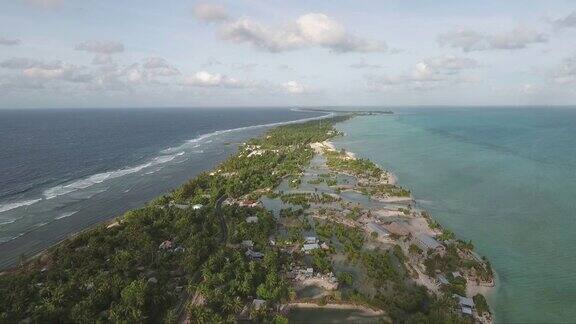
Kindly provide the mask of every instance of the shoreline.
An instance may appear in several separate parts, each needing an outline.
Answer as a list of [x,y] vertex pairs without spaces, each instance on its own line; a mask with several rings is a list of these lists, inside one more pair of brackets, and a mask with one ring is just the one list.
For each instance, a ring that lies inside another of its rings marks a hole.
[[[333,117],[336,113],[325,111],[309,111],[312,113],[325,113],[320,116],[310,117],[293,120],[261,124],[219,130],[199,135],[191,139],[180,142],[175,145],[159,150],[155,156],[149,161],[136,166],[128,166],[110,171],[94,174],[81,178],[72,180],[67,184],[50,187],[42,191],[48,191],[82,181],[103,174],[112,174],[139,167],[165,154],[175,154],[185,148],[185,146],[205,140],[219,135],[261,128],[272,128],[318,120],[328,119]],[[78,230],[72,231],[61,237],[50,244],[40,249],[23,253],[25,262],[36,259],[60,244],[85,232],[90,231],[107,224],[122,216],[123,212],[105,219],[94,222]],[[11,245],[15,245],[19,242],[25,241],[30,236],[41,230],[42,226],[38,227],[32,226],[8,240],[0,242],[0,247]],[[16,268],[21,261],[18,256],[13,256],[12,260],[0,261],[0,274],[4,272],[8,272]],[[33,201],[33,203],[0,211],[1,213],[24,207],[28,207],[32,205],[53,199],[57,199],[60,195],[46,199],[43,195],[36,199],[29,199],[25,201]],[[53,223],[70,221],[70,219],[62,218],[55,218],[46,221],[44,225],[55,225]],[[19,201],[7,201],[0,205],[1,206],[10,205]],[[212,170],[218,164],[208,167],[208,170]],[[146,201],[141,207],[146,205],[151,201]],[[134,209],[134,207],[129,207],[126,211]],[[189,181],[189,177],[182,181],[184,182]],[[114,177],[113,179],[119,179],[122,177]],[[67,192],[64,196],[74,192]],[[10,224],[15,222],[17,220],[12,220]],[[173,186],[170,190],[176,189]],[[80,191],[87,188],[81,188]],[[93,184],[100,184],[101,182]]]
[[[266,133],[241,144],[236,153],[223,162],[168,193],[149,202],[145,206],[108,220],[108,225],[77,233],[64,244],[52,246],[38,257],[10,273],[3,273],[3,281],[10,281],[11,275],[26,278],[10,289],[17,289],[19,284],[59,286],[62,282],[52,282],[55,274],[66,273],[69,278],[76,278],[72,287],[80,296],[62,302],[58,309],[70,320],[72,306],[91,297],[94,285],[105,290],[107,279],[111,274],[121,279],[116,290],[133,289],[134,284],[154,287],[155,297],[171,301],[164,307],[145,310],[148,318],[159,320],[169,313],[169,306],[176,301],[188,312],[189,318],[195,318],[200,312],[209,311],[215,322],[230,316],[242,316],[235,310],[245,304],[241,313],[260,321],[276,314],[279,306],[287,301],[291,274],[297,274],[292,278],[318,278],[335,284],[334,293],[325,294],[327,303],[349,306],[351,300],[363,302],[396,320],[399,314],[393,312],[376,296],[346,289],[335,294],[340,280],[348,281],[332,274],[347,274],[333,267],[331,255],[346,253],[350,259],[372,272],[352,280],[376,289],[397,283],[391,294],[401,293],[402,298],[421,298],[424,304],[435,302],[438,294],[421,294],[403,281],[411,280],[413,257],[406,244],[393,237],[381,238],[367,226],[375,220],[369,211],[375,207],[355,202],[347,202],[342,195],[319,194],[315,191],[291,195],[290,190],[300,187],[305,170],[311,168],[315,153],[327,154],[325,167],[337,174],[352,174],[355,189],[360,186],[364,196],[391,197],[410,199],[409,191],[390,184],[390,173],[347,151],[337,152],[332,144],[325,144],[326,140],[340,135],[332,126],[354,116],[333,117],[329,122],[308,122],[273,128]],[[294,213],[291,208],[281,221],[272,217],[272,211],[257,201],[266,194],[282,198],[291,204],[314,210],[323,206],[335,206],[342,209],[326,214],[331,238],[337,236],[341,245],[337,252],[331,240],[310,238],[305,226],[318,226],[309,215]],[[405,216],[409,230],[435,234],[419,211],[396,206],[396,210]],[[223,308],[220,304],[189,303],[188,296],[197,296],[199,291],[203,301],[224,297],[235,306]],[[31,305],[25,315],[14,310],[6,311],[9,320],[36,313],[38,299],[23,300],[17,302]],[[445,306],[436,305],[434,309],[421,311],[448,318],[453,310]],[[110,320],[114,307],[113,303],[95,310],[98,318]],[[253,277],[246,289],[240,290],[231,285],[232,278]],[[339,183],[346,180],[333,179],[331,173],[320,179],[320,172],[313,171],[319,180]],[[269,188],[276,190],[284,183],[290,185],[287,194],[268,192]],[[405,316],[417,316],[419,309],[405,308]],[[290,227],[290,237],[282,237],[280,226]],[[349,229],[339,227],[338,218],[352,225]],[[313,244],[307,248],[318,250],[310,255],[304,245],[311,240]],[[264,312],[250,313],[251,308],[264,306]],[[439,254],[425,250],[424,256]],[[86,262],[73,261],[88,257]],[[268,273],[264,278],[257,273]],[[220,278],[231,278],[220,282]]]
[[[491,282],[487,283],[476,282],[469,279],[466,280],[466,292],[465,296],[473,296],[480,294],[486,297],[490,297],[493,293],[496,287],[496,272],[491,272],[493,273]],[[357,159],[357,154],[353,152],[347,151],[343,148],[339,148],[330,140],[320,143],[316,143],[310,144],[316,153],[322,155],[324,151],[340,152],[344,155],[344,159]],[[419,274],[415,282],[427,288],[431,293],[438,294],[440,293],[434,279],[427,278],[421,270],[413,269]],[[409,197],[391,197],[385,198],[373,197],[369,198],[384,203],[408,203],[409,206],[417,204],[411,193]],[[396,185],[398,182],[398,177],[392,171],[385,169],[374,163],[379,168],[386,173],[386,184]],[[476,319],[482,323],[493,323],[495,316],[491,313],[488,317],[478,315]],[[434,229],[427,223],[421,228],[422,232],[427,232],[434,236],[436,235]],[[349,191],[362,193],[353,188],[348,188],[342,191]],[[355,175],[344,172],[343,173],[354,177]],[[418,208],[419,211],[425,212],[425,209]],[[434,220],[432,216],[428,216],[437,224]],[[476,252],[471,252],[477,257]]]

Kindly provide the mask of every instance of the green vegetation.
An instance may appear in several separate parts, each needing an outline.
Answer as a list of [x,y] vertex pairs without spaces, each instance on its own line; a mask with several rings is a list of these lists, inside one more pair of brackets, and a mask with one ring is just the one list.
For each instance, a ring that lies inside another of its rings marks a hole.
[[[52,248],[44,255],[0,277],[0,322],[16,322],[28,318],[34,322],[172,322],[177,314],[176,308],[183,297],[180,287],[214,287],[222,281],[226,285],[203,296],[212,302],[205,307],[190,306],[190,310],[200,318],[226,318],[239,304],[243,304],[248,296],[259,296],[271,298],[270,307],[275,301],[286,297],[276,271],[264,278],[258,277],[249,282],[250,291],[240,292],[233,281],[224,281],[220,278],[242,278],[256,272],[267,273],[274,263],[276,267],[283,266],[282,261],[261,262],[262,269],[250,269],[253,265],[239,251],[231,251],[218,242],[221,235],[220,224],[213,207],[217,199],[223,195],[238,198],[256,191],[276,187],[285,176],[298,177],[314,155],[309,143],[324,141],[335,135],[332,125],[349,117],[338,117],[333,119],[279,127],[268,131],[265,136],[249,141],[247,145],[259,146],[264,154],[249,156],[241,152],[222,163],[214,174],[202,173],[171,193],[155,200],[146,207],[126,213],[121,219],[118,226],[108,228],[102,225],[78,235]],[[256,226],[241,226],[229,227],[231,241],[249,237],[255,241],[257,247],[265,247],[265,234],[270,228],[270,217],[260,211],[254,211],[259,220]],[[170,201],[185,204],[202,203],[206,207],[198,211],[164,207]],[[243,219],[249,212],[243,209],[223,208],[223,212],[230,221]],[[223,306],[224,299],[216,302],[215,297],[219,290],[230,296],[225,302],[235,305]],[[170,251],[159,249],[161,243],[168,240],[175,246]],[[264,251],[265,259],[277,254],[273,251]],[[200,284],[195,285],[196,273],[202,273]],[[207,276],[207,269],[214,270],[214,276]],[[229,311],[221,312],[227,307],[232,307]]]
[[[131,211],[119,218],[116,226],[102,225],[79,234],[52,248],[45,254],[0,277],[0,322],[15,323],[25,320],[33,322],[79,322],[174,323],[186,309],[193,323],[221,323],[238,321],[240,310],[249,309],[242,315],[254,322],[287,323],[286,319],[278,314],[279,306],[294,295],[284,275],[291,264],[302,262],[299,252],[291,256],[269,241],[276,233],[277,224],[271,213],[259,207],[252,208],[233,205],[216,206],[225,197],[237,200],[255,200],[263,194],[303,208],[284,208],[279,215],[286,218],[288,240],[301,243],[304,232],[313,229],[323,241],[334,241],[330,250],[316,249],[303,259],[312,264],[316,272],[331,272],[334,246],[345,253],[349,262],[359,267],[365,275],[356,279],[370,284],[375,289],[370,295],[353,290],[354,276],[346,271],[337,274],[340,283],[347,288],[334,294],[338,299],[355,301],[383,309],[394,323],[469,323],[468,319],[455,315],[453,301],[428,294],[425,288],[414,284],[405,265],[406,257],[398,245],[388,250],[363,250],[367,237],[362,229],[328,221],[311,224],[305,210],[312,204],[326,204],[336,202],[340,198],[328,194],[306,193],[278,194],[270,191],[286,179],[291,187],[298,187],[304,170],[314,155],[309,143],[324,141],[338,134],[332,125],[349,117],[336,118],[275,128],[241,146],[238,154],[229,158],[217,167],[213,173],[202,173],[179,188],[149,203],[146,207]],[[471,247],[471,243],[457,241],[448,245],[446,255],[433,254],[425,263],[428,274],[435,274],[437,270],[448,273],[462,267],[474,269],[481,278],[491,275],[490,266],[477,261],[464,261],[458,257],[458,246]],[[380,177],[384,172],[369,160],[349,158],[342,152],[327,152],[328,165],[331,169],[367,178]],[[409,191],[391,185],[377,185],[364,188],[372,195],[409,196]],[[334,174],[320,174],[314,182],[337,185]],[[170,208],[171,202],[182,204],[204,204],[201,210]],[[451,290],[461,292],[464,287],[459,278],[451,278]],[[356,206],[347,217],[358,220],[363,210]],[[240,243],[247,240],[253,241],[252,253],[263,253],[253,256]],[[260,308],[249,307],[254,298],[265,299],[265,304]],[[410,253],[423,254],[417,246],[410,246]],[[480,295],[473,298],[484,308]],[[319,209],[319,214],[327,215],[329,209]],[[256,217],[257,221],[248,223],[246,217]]]
[[366,159],[354,159],[348,158],[344,151],[326,151],[324,155],[326,156],[327,160],[327,166],[332,170],[349,173],[359,176],[364,177],[380,177],[383,171],[371,161]]
[[489,307],[485,298],[482,294],[476,294],[473,298],[474,303],[477,311],[479,314],[483,314],[484,313],[489,312]]

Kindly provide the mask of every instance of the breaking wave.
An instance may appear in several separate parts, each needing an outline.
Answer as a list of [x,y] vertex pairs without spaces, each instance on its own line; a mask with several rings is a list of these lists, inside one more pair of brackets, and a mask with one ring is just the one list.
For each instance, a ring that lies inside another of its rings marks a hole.
[[10,203],[0,205],[0,213],[3,212],[21,207],[28,206],[29,206],[41,200],[42,199],[30,199],[32,200],[28,200]]
[[173,160],[177,157],[186,153],[184,152],[180,152],[175,154],[159,156],[146,163],[134,167],[121,169],[113,171],[96,174],[83,179],[78,180],[71,183],[70,184],[60,185],[45,190],[43,194],[46,199],[50,199],[76,191],[81,189],[85,189],[96,184],[98,184],[108,180],[118,178],[130,174],[136,173],[146,168],[168,162]]

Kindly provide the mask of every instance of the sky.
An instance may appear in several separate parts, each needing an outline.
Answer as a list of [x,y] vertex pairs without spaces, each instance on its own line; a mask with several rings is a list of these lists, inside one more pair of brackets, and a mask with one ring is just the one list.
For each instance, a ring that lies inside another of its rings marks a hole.
[[247,0],[214,1],[80,0],[7,0],[0,2],[0,108],[111,107],[310,106],[403,106],[459,105],[468,106],[503,105],[573,105],[576,101],[576,0],[532,0],[383,0],[375,1],[347,0],[315,1]]

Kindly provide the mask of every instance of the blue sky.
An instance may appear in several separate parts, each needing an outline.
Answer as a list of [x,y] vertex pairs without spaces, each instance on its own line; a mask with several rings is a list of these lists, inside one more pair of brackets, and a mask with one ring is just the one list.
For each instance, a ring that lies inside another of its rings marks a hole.
[[571,105],[576,100],[576,1],[469,1],[465,0],[305,1],[265,1],[261,0],[201,1],[14,0],[0,2],[0,108],[55,107],[231,106],[414,105]]

